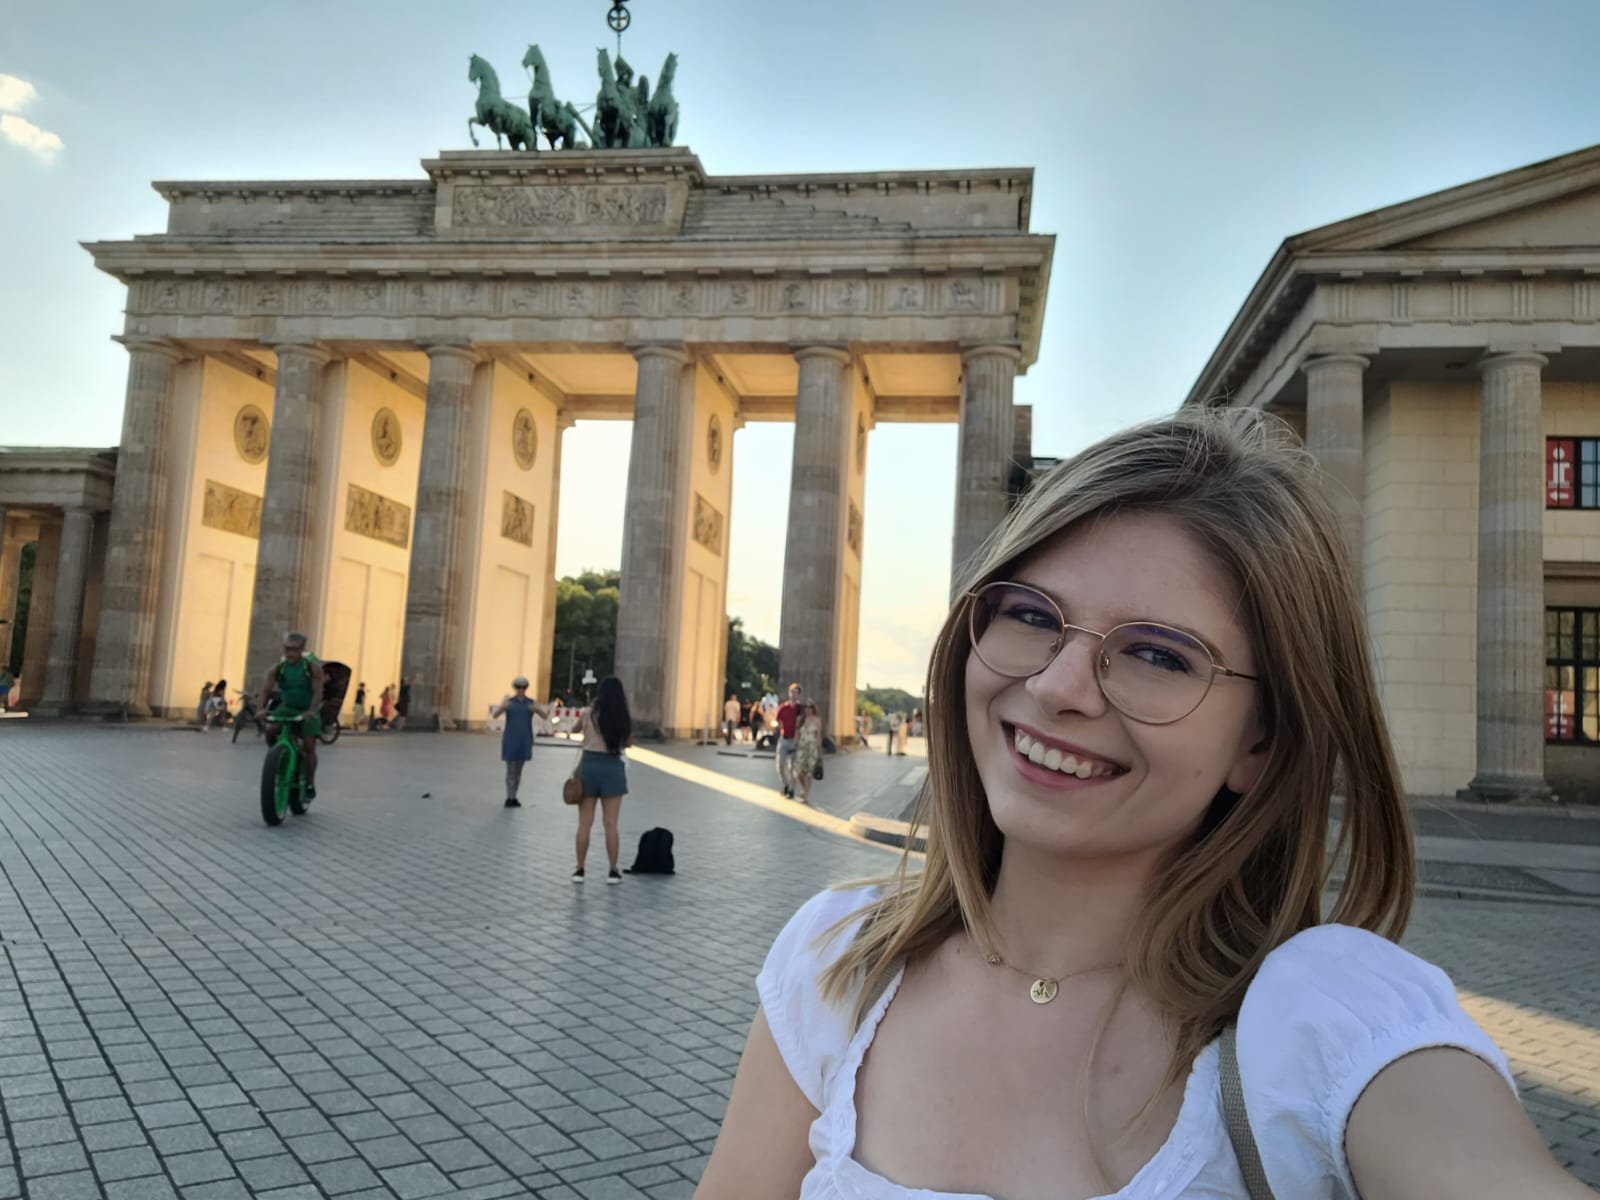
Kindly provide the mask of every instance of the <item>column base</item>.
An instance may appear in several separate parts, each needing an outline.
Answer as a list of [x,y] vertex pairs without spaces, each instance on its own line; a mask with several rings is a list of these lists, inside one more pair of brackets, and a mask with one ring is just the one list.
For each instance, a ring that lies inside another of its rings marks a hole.
[[1537,776],[1482,775],[1474,778],[1467,786],[1456,793],[1456,798],[1461,801],[1509,805],[1549,803],[1556,798],[1547,780]]
[[148,705],[90,700],[79,706],[77,710],[80,715],[100,717],[108,721],[148,720],[155,714]]

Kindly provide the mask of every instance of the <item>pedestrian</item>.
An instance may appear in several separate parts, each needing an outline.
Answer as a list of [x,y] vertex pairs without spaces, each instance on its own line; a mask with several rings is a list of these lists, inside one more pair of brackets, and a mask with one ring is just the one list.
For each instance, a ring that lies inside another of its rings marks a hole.
[[582,740],[578,771],[582,786],[576,837],[576,866],[571,879],[576,883],[584,882],[586,861],[597,800],[601,809],[608,865],[607,884],[622,883],[618,865],[620,849],[619,815],[622,799],[628,790],[624,753],[632,741],[632,722],[623,686],[614,675],[600,680],[594,703],[577,714]]
[[402,677],[394,707],[394,715],[392,721],[392,727],[397,730],[404,729],[408,716],[411,697],[411,682],[406,678]]
[[739,728],[739,735],[741,742],[747,744],[751,741],[750,718],[752,707],[751,702],[741,701],[740,705]]
[[381,691],[377,720],[372,723],[372,729],[385,729],[391,727],[394,717],[394,702],[393,697],[394,685],[390,684]]
[[[1040,476],[963,569],[930,659],[930,694],[940,697],[921,802],[931,831],[922,864],[866,886],[820,892],[778,934],[757,980],[761,1005],[698,1197],[792,1196],[810,1200],[847,1193],[887,1200],[943,1195],[1261,1198],[1581,1197],[1519,1106],[1506,1057],[1462,1010],[1450,979],[1397,944],[1410,911],[1417,871],[1407,801],[1384,715],[1352,564],[1321,474],[1287,425],[1259,409],[1198,405],[1108,438]],[[1341,860],[1329,924],[1321,901],[1333,857]],[[1336,846],[1328,830],[1337,773],[1341,816]]]
[[741,708],[736,693],[730,693],[724,707],[723,718],[725,744],[731,746],[736,731],[738,727]]
[[205,717],[203,728],[209,728],[226,724],[229,707],[227,698],[228,682],[224,679],[217,682],[205,707]]
[[760,740],[764,722],[764,717],[761,707],[757,704],[752,704],[749,715],[749,725],[752,742],[759,747]]
[[908,738],[910,730],[910,719],[908,714],[899,714],[899,725],[896,731],[895,752],[897,756],[906,756],[907,752]]
[[897,711],[888,716],[887,730],[886,755],[892,756],[895,752],[900,726],[900,715]]
[[353,723],[352,728],[358,731],[363,730],[366,726],[367,719],[366,702],[367,690],[364,682],[359,682],[355,694],[353,704]]
[[818,710],[814,702],[806,701],[800,712],[796,730],[793,764],[793,775],[800,792],[799,799],[801,803],[808,803],[812,783],[820,763],[822,750],[821,744],[822,726]]
[[7,664],[0,663],[0,713],[8,712],[10,704],[10,694],[15,678]]
[[213,685],[212,681],[206,681],[203,685],[196,707],[196,723],[204,731],[206,724],[207,710],[213,691]]
[[505,723],[501,741],[501,752],[506,774],[506,791],[505,808],[521,807],[518,793],[524,766],[531,757],[533,745],[533,716],[546,710],[527,695],[528,679],[519,674],[512,680],[513,694],[508,695],[490,709],[491,717],[505,717]]
[[795,739],[801,703],[801,688],[798,682],[792,682],[788,689],[788,699],[778,707],[775,717],[777,735],[776,766],[782,792],[786,798],[793,798],[796,790],[796,782],[793,770],[792,758],[795,750]]

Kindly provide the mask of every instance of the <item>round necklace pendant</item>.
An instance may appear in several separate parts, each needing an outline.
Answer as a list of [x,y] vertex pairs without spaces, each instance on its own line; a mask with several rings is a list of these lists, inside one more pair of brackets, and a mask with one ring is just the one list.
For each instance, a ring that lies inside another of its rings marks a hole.
[[1039,978],[1034,981],[1029,991],[1030,999],[1037,1005],[1049,1004],[1057,995],[1059,990],[1057,981],[1046,978]]

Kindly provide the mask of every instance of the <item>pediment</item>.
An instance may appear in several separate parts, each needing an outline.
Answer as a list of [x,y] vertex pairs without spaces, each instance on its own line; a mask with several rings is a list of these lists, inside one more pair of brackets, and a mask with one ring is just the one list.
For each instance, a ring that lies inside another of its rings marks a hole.
[[1438,249],[1544,249],[1600,246],[1600,145],[1406,201],[1302,233],[1288,240],[1291,251],[1326,252]]

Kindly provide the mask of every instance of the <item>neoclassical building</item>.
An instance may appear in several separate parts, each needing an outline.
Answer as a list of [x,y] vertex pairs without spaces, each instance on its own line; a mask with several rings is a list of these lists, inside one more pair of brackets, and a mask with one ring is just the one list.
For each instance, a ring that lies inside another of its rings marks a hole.
[[1322,467],[1360,571],[1384,700],[1410,793],[1504,800],[1540,798],[1593,799],[1600,788],[1600,146],[1340,221],[1286,240],[1271,260],[1188,395],[1187,402],[1247,405],[1278,411],[1299,428]]
[[[127,284],[128,390],[110,505],[110,455],[80,455],[81,488],[56,500],[35,486],[42,456],[0,454],[0,546],[34,537],[54,579],[42,657],[54,706],[134,715],[190,713],[202,682],[258,680],[288,628],[305,630],[322,656],[347,661],[372,689],[409,677],[414,725],[475,723],[519,670],[547,694],[562,431],[580,419],[632,421],[630,466],[585,485],[627,490],[617,660],[639,725],[679,736],[717,721],[723,670],[732,462],[737,430],[750,420],[796,423],[781,622],[782,672],[822,699],[837,732],[852,728],[867,455],[872,429],[891,421],[958,423],[957,475],[955,561],[966,558],[1005,512],[1017,458],[1013,378],[1035,360],[1054,239],[1029,232],[1031,169],[949,170],[753,177],[709,176],[688,149],[546,153],[444,152],[406,180],[157,183],[170,208],[165,232],[88,246],[97,266]],[[14,557],[0,559],[0,613],[15,579]]]

